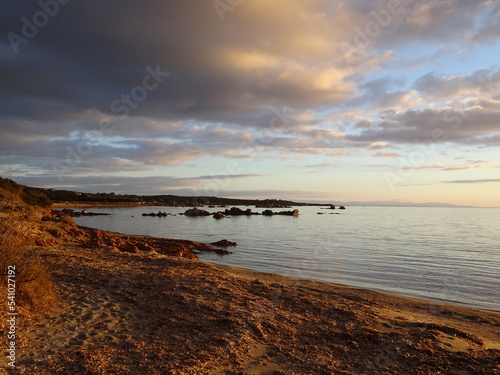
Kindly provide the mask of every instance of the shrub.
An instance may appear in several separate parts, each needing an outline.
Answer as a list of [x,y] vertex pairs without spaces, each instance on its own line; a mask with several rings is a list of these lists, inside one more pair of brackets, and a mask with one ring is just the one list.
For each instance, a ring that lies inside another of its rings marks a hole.
[[[51,280],[50,273],[39,257],[35,255],[30,247],[32,243],[32,224],[30,220],[36,213],[36,208],[22,204],[18,195],[0,189],[1,194],[0,205],[0,286],[1,291],[6,290],[8,281],[7,276],[9,266],[15,266],[16,299],[16,305],[31,311],[35,315],[42,315],[50,310],[57,300],[57,296]],[[7,295],[3,291],[1,295]]]
[[[49,197],[44,193],[33,188],[24,186],[17,183],[11,180],[0,177],[0,189],[2,189],[6,192],[11,194],[18,195],[24,203],[33,206],[46,207],[50,207],[53,203]],[[0,199],[2,198],[1,191],[0,193]]]

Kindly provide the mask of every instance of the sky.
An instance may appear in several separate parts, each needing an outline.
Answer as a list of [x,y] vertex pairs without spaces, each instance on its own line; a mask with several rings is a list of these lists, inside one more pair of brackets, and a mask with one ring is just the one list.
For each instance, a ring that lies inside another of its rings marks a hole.
[[28,1],[5,0],[0,3],[0,175],[31,186],[93,192],[198,195],[250,198],[275,198],[340,203],[353,201],[430,202],[500,208],[500,4],[496,1],[441,0],[329,0],[141,0],[54,0]]

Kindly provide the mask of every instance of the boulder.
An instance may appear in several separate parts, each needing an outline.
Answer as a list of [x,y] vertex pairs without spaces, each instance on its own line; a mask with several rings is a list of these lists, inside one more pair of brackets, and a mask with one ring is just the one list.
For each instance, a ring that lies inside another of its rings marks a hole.
[[213,218],[217,219],[221,219],[225,218],[225,215],[221,212],[217,212],[213,214]]
[[293,216],[297,216],[299,215],[299,211],[300,210],[296,209],[292,211],[283,211],[275,213],[276,215]]
[[259,215],[261,214],[252,212],[250,208],[249,208],[244,211],[237,207],[233,207],[230,209],[226,209],[224,213],[224,214],[234,216],[246,216],[255,215]]
[[187,216],[194,217],[203,216],[207,216],[211,215],[208,211],[202,210],[198,208],[194,207],[196,208],[189,209],[184,212],[184,215]]
[[274,212],[273,211],[268,209],[268,210],[263,211],[262,214],[262,215],[267,216],[273,216],[274,214]]

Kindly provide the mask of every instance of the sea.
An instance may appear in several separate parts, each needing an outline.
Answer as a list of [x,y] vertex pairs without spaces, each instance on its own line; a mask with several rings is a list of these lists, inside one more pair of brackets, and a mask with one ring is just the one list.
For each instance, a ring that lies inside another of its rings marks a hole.
[[[217,220],[211,217],[188,217],[181,214],[188,208],[174,207],[143,207],[86,208],[93,212],[110,213],[110,216],[87,216],[74,219],[79,225],[123,233],[192,240],[208,244],[223,239],[237,242],[238,246],[231,248],[233,254],[223,256],[212,253],[197,254],[202,261],[314,280],[341,284],[427,300],[500,311],[500,208],[415,207],[373,207],[351,206],[343,210],[315,206],[297,207],[300,216],[235,216]],[[166,217],[143,217],[143,213],[160,211],[171,214]],[[251,207],[253,212],[261,212],[265,209]],[[204,208],[210,211],[224,210],[220,208]]]

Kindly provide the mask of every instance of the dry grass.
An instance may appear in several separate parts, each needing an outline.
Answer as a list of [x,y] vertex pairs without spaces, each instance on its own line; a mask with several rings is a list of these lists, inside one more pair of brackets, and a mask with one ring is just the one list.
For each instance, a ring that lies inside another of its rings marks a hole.
[[19,198],[19,194],[11,193],[4,190],[0,192],[0,290],[4,291],[7,287],[7,271],[9,266],[15,266],[16,300],[16,307],[20,308],[26,312],[35,316],[43,315],[50,310],[57,300],[57,295],[48,270],[30,248],[33,244],[33,238],[32,234],[33,222],[37,220],[40,215],[40,209],[23,203]]

